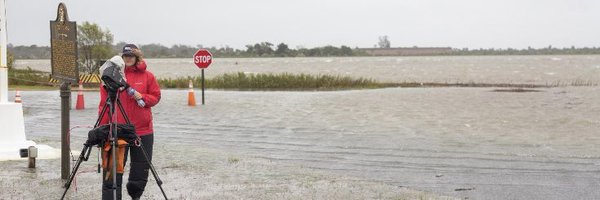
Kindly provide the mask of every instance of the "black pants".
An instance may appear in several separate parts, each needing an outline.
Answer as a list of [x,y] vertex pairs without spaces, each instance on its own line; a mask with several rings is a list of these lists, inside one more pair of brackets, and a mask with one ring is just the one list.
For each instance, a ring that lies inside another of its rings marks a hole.
[[[140,198],[148,181],[149,169],[150,168],[149,164],[144,156],[141,148],[134,145],[130,145],[125,154],[125,162],[127,161],[128,153],[131,158],[130,169],[128,181],[127,186],[126,184],[128,194],[130,195],[132,199]],[[142,144],[149,158],[148,159],[152,160],[153,138],[153,134],[149,134],[141,137]],[[102,199],[105,200],[113,200],[113,193],[112,189],[113,185],[112,179],[103,182]],[[122,180],[123,174],[117,173],[117,198],[118,200],[122,199],[121,191],[122,185]],[[102,175],[105,177],[106,173]]]

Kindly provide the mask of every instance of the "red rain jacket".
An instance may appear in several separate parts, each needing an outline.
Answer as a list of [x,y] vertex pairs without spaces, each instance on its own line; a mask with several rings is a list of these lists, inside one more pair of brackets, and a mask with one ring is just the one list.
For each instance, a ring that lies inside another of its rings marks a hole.
[[[160,101],[161,95],[159,84],[157,82],[155,77],[151,72],[146,70],[147,66],[145,62],[141,61],[135,66],[125,68],[125,74],[127,81],[127,83],[137,91],[142,94],[142,98],[146,104],[143,108],[138,106],[137,103],[133,97],[128,95],[126,91],[122,91],[119,95],[124,109],[131,122],[133,123],[136,129],[136,135],[141,136],[151,134],[153,133],[153,127],[151,107],[155,106]],[[102,108],[105,104],[106,99],[108,95],[105,89],[101,85],[100,90],[100,103],[98,112],[100,113]],[[126,123],[119,109],[117,107],[117,123]],[[108,123],[109,115],[107,110],[105,114],[101,119],[100,125]]]

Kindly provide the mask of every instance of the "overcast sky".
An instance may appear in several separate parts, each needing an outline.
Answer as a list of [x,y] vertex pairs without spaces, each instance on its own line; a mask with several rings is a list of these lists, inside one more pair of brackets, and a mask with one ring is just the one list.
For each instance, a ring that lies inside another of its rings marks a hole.
[[[353,47],[374,47],[380,35],[388,35],[394,47],[401,46],[449,46],[457,48],[508,48],[544,47],[551,45],[558,47],[569,47],[600,46],[600,0],[319,0],[120,0],[65,0],[70,20],[80,22],[87,21],[94,22],[113,31],[115,42],[124,41],[140,44],[159,43],[164,45],[183,44],[194,45],[243,47],[247,44],[265,41],[275,43],[284,42],[293,47],[311,47],[329,45],[347,45]],[[56,10],[59,0],[6,0],[7,6],[9,43],[16,45],[49,45],[49,21],[56,19]]]

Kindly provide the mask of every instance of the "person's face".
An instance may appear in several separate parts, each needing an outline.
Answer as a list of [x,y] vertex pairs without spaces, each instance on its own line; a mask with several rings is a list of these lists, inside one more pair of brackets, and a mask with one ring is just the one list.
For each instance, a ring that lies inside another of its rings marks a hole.
[[135,56],[127,55],[123,55],[122,57],[125,63],[126,68],[127,67],[134,66],[136,64],[136,60]]

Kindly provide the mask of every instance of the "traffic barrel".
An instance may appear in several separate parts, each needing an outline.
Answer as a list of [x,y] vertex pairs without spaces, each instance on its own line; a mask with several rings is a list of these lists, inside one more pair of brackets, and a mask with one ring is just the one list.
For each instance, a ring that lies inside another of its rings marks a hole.
[[188,106],[196,106],[195,96],[193,87],[193,83],[192,80],[189,80],[189,84],[188,99]]
[[79,85],[79,89],[77,99],[76,106],[76,110],[81,110],[85,109],[84,103],[83,88],[82,82],[80,80]]
[[17,89],[16,88],[16,93],[14,102],[17,103],[22,103],[22,99],[20,93],[21,92]]

